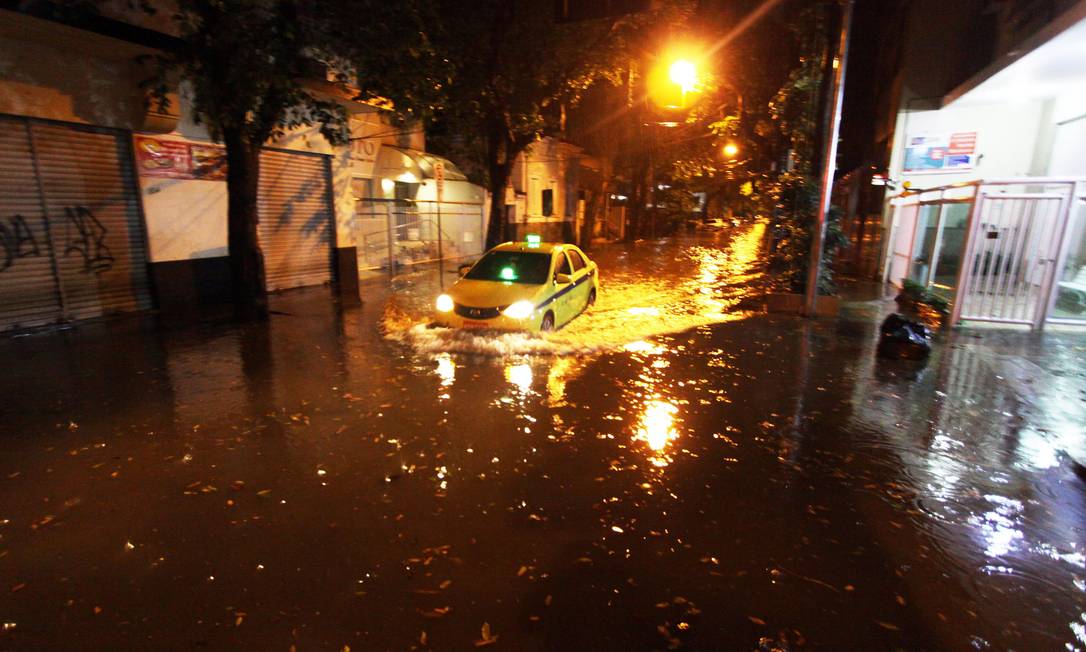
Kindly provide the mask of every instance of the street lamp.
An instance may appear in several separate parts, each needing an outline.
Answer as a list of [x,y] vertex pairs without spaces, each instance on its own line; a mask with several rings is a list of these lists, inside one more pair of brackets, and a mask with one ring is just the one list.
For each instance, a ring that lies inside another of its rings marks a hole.
[[672,82],[680,87],[683,93],[691,92],[696,89],[698,78],[697,69],[695,64],[685,59],[679,59],[671,64],[669,71],[669,77]]
[[728,143],[723,146],[722,151],[724,155],[727,159],[731,160],[735,159],[737,155],[739,150],[738,146],[733,143]]

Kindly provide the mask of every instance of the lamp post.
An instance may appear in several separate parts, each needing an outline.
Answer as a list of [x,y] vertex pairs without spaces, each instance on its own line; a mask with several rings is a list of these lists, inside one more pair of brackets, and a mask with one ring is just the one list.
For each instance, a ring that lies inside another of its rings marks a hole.
[[[648,106],[651,99],[666,109],[685,109],[687,95],[698,91],[700,78],[697,66],[693,61],[679,57],[667,65],[667,77],[663,77],[663,68],[657,68],[656,73],[650,76],[651,80],[644,99],[647,112],[651,111]],[[657,144],[656,127],[677,127],[680,123],[676,121],[659,121],[651,119],[641,121],[642,144],[645,144],[644,132],[645,128],[650,128],[648,148],[648,200],[650,221],[649,225],[651,237],[656,236],[656,200],[655,151]],[[675,86],[679,91],[679,106],[672,105]],[[637,210],[642,211],[644,206],[639,206]]]
[[821,170],[821,188],[815,232],[813,236],[802,315],[813,318],[817,311],[818,282],[822,260],[828,213],[830,206],[841,117],[849,39],[854,0],[840,0],[841,26],[838,45],[835,51],[832,101],[827,108],[830,120],[823,122],[828,128],[823,135],[823,154]]

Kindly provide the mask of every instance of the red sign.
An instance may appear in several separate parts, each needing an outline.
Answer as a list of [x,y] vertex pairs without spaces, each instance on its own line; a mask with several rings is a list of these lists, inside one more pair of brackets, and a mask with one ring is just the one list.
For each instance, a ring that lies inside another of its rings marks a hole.
[[136,137],[136,157],[140,175],[144,177],[207,180],[226,180],[226,155],[225,148],[216,145],[191,143],[140,135]]
[[207,180],[225,180],[227,167],[225,147],[200,145],[190,145],[190,158],[192,166],[192,178]]
[[192,178],[190,150],[188,143],[140,136],[136,137],[136,156],[140,174],[146,177],[173,178],[187,179]]
[[973,154],[976,148],[977,132],[962,132],[951,134],[947,150],[947,154],[953,155],[958,154]]
[[444,161],[439,161],[434,162],[434,176],[436,187],[436,197],[438,202],[442,202],[445,178],[445,170]]

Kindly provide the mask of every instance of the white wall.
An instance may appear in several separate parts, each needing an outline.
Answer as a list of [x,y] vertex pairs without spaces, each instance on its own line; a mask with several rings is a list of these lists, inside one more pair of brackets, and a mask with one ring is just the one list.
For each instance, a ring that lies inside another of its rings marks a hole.
[[227,243],[227,194],[225,181],[140,178],[140,185],[147,227],[150,262],[159,262],[227,256],[228,252]]
[[1055,101],[1052,113],[1054,127],[1052,137],[1051,154],[1048,167],[1045,173],[1050,176],[1086,176],[1086,88],[1076,87]]
[[[898,117],[894,149],[891,160],[891,178],[911,182],[913,188],[928,188],[985,178],[999,178],[1025,176],[1030,174],[1044,115],[1044,102],[1031,101],[964,107],[950,107],[939,110],[902,112]],[[957,133],[955,132],[977,132],[977,161],[972,170],[950,173],[908,173],[903,171],[906,139],[914,136]]]
[[[572,175],[576,169],[581,149],[575,146],[549,137],[535,143],[519,156],[513,171],[512,182],[517,190],[527,193],[527,214],[518,213],[518,219],[560,221],[574,218],[576,203],[571,195],[576,186]],[[546,189],[551,189],[553,194],[553,212],[548,218],[542,215],[542,192]]]

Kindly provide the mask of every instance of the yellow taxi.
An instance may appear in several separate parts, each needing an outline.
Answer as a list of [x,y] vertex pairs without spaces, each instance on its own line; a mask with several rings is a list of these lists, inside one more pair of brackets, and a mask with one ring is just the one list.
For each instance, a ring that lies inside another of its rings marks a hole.
[[551,331],[567,323],[595,303],[599,287],[597,266],[578,247],[568,244],[544,243],[530,235],[524,243],[504,243],[488,251],[462,275],[458,281],[435,301],[437,325],[455,328],[542,331]]

